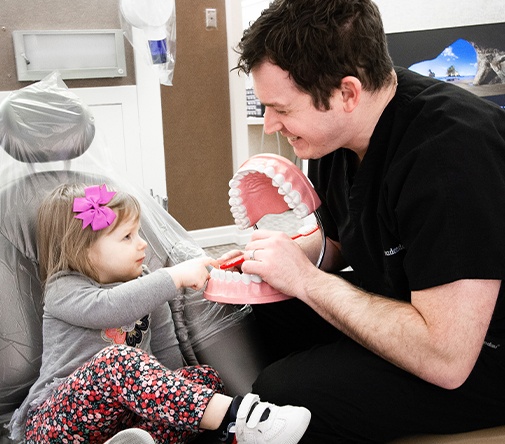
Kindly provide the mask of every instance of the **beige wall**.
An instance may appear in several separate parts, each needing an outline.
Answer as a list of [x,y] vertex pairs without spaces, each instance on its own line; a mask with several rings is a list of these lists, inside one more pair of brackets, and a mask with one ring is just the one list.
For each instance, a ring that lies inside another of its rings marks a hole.
[[[225,5],[225,0],[185,0],[177,2],[177,51],[173,87],[161,86],[164,127],[164,139],[169,212],[188,230],[200,229],[233,224],[228,202],[229,179],[233,176],[229,91]],[[218,29],[210,31],[205,28],[205,8],[217,8]]]
[[[26,86],[31,82],[18,82],[12,40],[12,31],[19,30],[111,29],[117,29],[121,28],[118,9],[118,0],[2,0],[0,6],[0,90],[6,91],[18,89]],[[127,68],[127,77],[105,79],[65,80],[68,87],[85,87],[131,85],[135,83],[132,48],[125,40],[125,45]]]

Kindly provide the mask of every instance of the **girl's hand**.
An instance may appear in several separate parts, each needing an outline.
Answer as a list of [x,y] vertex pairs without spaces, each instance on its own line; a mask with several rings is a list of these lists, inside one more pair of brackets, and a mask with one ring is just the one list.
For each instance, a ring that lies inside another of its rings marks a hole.
[[209,265],[214,264],[214,266],[218,266],[217,262],[213,259],[209,257],[201,257],[189,260],[188,260],[166,269],[171,276],[177,288],[188,287],[197,290],[202,288],[210,277],[210,275],[206,267]]

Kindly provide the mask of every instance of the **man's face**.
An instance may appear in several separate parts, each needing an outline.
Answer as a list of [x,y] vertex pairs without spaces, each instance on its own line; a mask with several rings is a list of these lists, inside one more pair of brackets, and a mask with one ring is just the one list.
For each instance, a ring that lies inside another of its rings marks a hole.
[[315,108],[309,95],[299,90],[287,72],[269,62],[264,62],[252,70],[255,94],[265,106],[264,129],[267,135],[278,131],[285,137],[292,146],[296,155],[301,159],[319,158],[341,147],[348,146],[352,133],[350,115],[343,110],[341,93],[337,89],[330,100],[330,110],[323,110]]

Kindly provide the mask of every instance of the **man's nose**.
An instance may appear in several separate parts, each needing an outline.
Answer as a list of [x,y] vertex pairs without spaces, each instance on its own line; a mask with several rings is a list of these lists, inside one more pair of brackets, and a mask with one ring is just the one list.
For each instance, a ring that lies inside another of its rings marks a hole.
[[282,130],[282,124],[276,116],[275,111],[266,106],[264,114],[264,132],[267,134],[273,134],[278,131]]

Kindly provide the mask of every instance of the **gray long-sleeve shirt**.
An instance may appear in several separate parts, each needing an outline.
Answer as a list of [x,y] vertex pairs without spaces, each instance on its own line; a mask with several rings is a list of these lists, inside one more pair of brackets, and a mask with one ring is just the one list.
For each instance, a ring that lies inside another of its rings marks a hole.
[[129,282],[103,285],[77,272],[60,272],[50,279],[46,285],[43,320],[43,348],[42,363],[39,377],[21,406],[14,414],[9,426],[13,439],[22,439],[28,411],[31,406],[40,405],[51,393],[55,381],[68,376],[76,369],[105,347],[113,343],[124,343],[138,347],[153,355],[166,367],[173,369],[183,366],[184,362],[176,336],[168,302],[177,295],[177,289],[169,273],[162,268],[150,274],[146,268],[143,276]]

